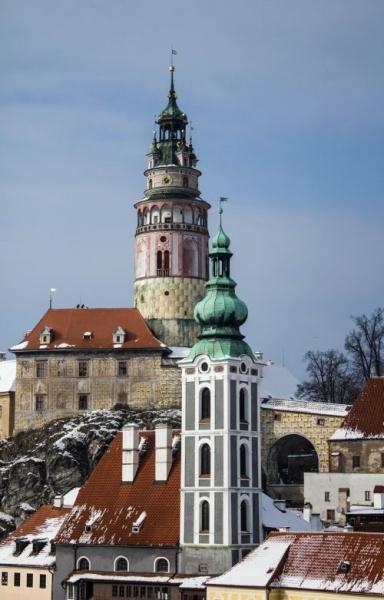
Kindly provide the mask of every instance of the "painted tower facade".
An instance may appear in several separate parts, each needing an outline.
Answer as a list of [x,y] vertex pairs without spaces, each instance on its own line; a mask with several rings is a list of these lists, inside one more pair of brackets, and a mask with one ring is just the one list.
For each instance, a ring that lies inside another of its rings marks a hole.
[[172,65],[170,87],[167,105],[156,120],[157,128],[148,155],[148,167],[146,171],[146,189],[143,198],[135,204],[137,216],[135,263],[134,303],[158,338],[169,346],[192,346],[196,341],[200,329],[193,317],[194,306],[203,296],[205,282],[208,276],[208,210],[211,206],[201,198],[197,182],[201,173],[196,167],[197,161],[191,138],[187,141],[188,116],[178,107],[174,84],[174,69]]
[[235,294],[236,283],[230,278],[230,241],[220,225],[219,233],[213,238],[211,255],[212,273],[206,287],[205,297],[195,307],[195,316],[202,328],[199,340],[190,351],[189,356],[180,363],[182,370],[182,454],[181,519],[182,571],[186,573],[221,573],[237,562],[261,540],[260,426],[258,388],[262,369],[238,328],[247,318],[247,307]]

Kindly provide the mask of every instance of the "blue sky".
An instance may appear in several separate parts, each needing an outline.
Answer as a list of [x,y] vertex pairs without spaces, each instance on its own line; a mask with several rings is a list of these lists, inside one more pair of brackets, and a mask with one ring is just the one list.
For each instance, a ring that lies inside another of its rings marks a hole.
[[1,209],[0,263],[2,287],[0,298],[0,351],[19,341],[46,309],[50,287],[56,287],[55,306],[74,306],[80,300],[90,306],[131,306],[135,215],[133,205],[144,189],[145,154],[152,135],[154,115],[164,108],[168,86],[169,47],[176,47],[176,86],[180,104],[194,124],[194,142],[200,161],[202,194],[213,205],[209,227],[213,233],[217,224],[216,205],[219,195],[229,196],[224,220],[235,254],[233,271],[239,296],[247,302],[250,315],[244,330],[253,348],[263,350],[265,357],[285,362],[297,376],[303,374],[302,356],[307,349],[341,347],[351,324],[350,315],[368,312],[383,304],[384,285],[380,267],[383,254],[384,106],[384,2],[378,0],[276,0],[200,1],[190,3],[117,0],[0,0],[0,187]]

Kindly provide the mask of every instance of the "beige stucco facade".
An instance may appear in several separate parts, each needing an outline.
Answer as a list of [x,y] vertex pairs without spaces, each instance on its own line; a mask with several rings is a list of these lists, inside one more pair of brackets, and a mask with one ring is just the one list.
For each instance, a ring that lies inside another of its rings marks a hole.
[[8,437],[12,435],[14,427],[15,401],[15,392],[11,391],[6,392],[0,392],[0,439]]
[[351,473],[384,473],[384,439],[352,439],[348,440],[333,440],[329,442],[330,460],[330,472]]
[[305,590],[301,590],[278,588],[267,589],[253,588],[243,588],[211,586],[207,585],[207,600],[351,600],[356,597],[363,598],[374,597],[378,596],[383,597],[379,594],[367,594],[363,593],[355,594],[349,594],[337,592],[332,592]]
[[[181,382],[181,375],[175,360],[168,359],[159,352],[101,352],[69,354],[61,353],[39,353],[17,357],[15,412],[15,432],[39,426],[54,419],[70,416],[79,412],[79,396],[87,397],[87,410],[110,408],[117,404],[123,404],[133,409],[141,409],[168,408],[180,406]],[[79,364],[82,360],[87,362],[87,376],[79,376]],[[45,362],[42,374],[38,377],[37,362]],[[119,364],[126,362],[126,374],[119,373]],[[38,397],[39,405],[35,405]]]
[[[1,580],[0,578],[0,596],[1,600],[52,600],[52,582],[53,572],[46,568],[12,567],[1,564],[0,569]],[[45,575],[46,588],[40,587],[40,576]],[[20,586],[15,586],[15,573],[20,573]],[[32,575],[32,587],[27,587],[27,574]],[[4,585],[4,574],[7,573],[7,585]]]

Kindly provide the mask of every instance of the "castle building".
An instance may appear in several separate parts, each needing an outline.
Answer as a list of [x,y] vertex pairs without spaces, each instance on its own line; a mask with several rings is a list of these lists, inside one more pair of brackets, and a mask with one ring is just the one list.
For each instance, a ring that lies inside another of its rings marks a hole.
[[208,210],[211,206],[200,197],[198,182],[201,172],[196,168],[197,159],[191,140],[187,141],[187,115],[178,107],[174,84],[174,66],[171,70],[171,83],[166,107],[157,118],[158,131],[154,136],[148,155],[148,167],[145,173],[147,181],[144,197],[136,203],[137,217],[135,266],[134,303],[158,338],[168,346],[192,346],[197,339],[198,325],[193,318],[193,312],[196,302],[201,299],[208,274]]
[[180,374],[176,360],[162,342],[155,338],[138,310],[131,308],[73,308],[73,309],[49,309],[21,343],[11,349],[16,355],[15,432],[40,426],[49,421],[81,412],[122,405],[135,409],[167,408],[180,406]]

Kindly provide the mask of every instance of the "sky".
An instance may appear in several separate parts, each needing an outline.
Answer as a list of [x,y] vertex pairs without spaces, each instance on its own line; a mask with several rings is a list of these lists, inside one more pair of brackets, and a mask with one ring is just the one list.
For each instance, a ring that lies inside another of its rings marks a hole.
[[138,2],[123,0],[0,0],[0,276],[0,351],[18,343],[48,308],[50,287],[58,288],[53,298],[55,307],[73,307],[79,302],[92,306],[132,306],[135,214],[132,204],[143,196],[146,155],[154,126],[154,116],[165,107],[169,82],[170,47],[177,49],[175,78],[179,104],[193,122],[193,142],[199,159],[201,195],[212,204],[209,223],[212,235],[216,231],[218,197],[227,196],[223,225],[231,238],[234,255],[232,275],[238,284],[237,293],[249,306],[249,318],[243,329],[252,348],[263,352],[265,358],[284,363],[297,377],[304,377],[303,354],[310,349],[343,348],[344,338],[352,326],[351,316],[369,312],[384,304],[383,252],[384,124],[384,1],[378,0],[196,0],[185,4],[172,0]]

